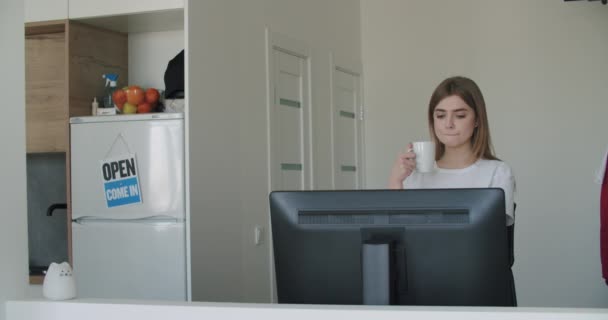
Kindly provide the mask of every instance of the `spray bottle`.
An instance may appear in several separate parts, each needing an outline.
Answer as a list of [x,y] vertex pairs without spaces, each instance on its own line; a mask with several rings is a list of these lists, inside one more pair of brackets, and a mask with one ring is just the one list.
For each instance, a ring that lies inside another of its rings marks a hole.
[[107,74],[103,74],[102,77],[106,80],[104,94],[102,102],[103,108],[110,108],[115,109],[112,97],[112,93],[116,90],[118,75],[109,73]]

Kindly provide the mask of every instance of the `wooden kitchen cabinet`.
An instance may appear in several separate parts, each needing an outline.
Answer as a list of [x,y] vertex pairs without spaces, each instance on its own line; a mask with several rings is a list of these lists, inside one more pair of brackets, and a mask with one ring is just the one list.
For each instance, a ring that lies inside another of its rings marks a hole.
[[26,28],[25,52],[26,70],[26,142],[26,149],[28,153],[43,152],[65,152],[67,148],[67,129],[66,122],[68,111],[67,103],[66,48],[65,30],[64,24],[48,25],[44,28]]
[[26,40],[25,60],[26,68],[26,136],[28,153],[66,152],[68,148],[69,117],[91,115],[91,104],[93,97],[101,97],[104,89],[102,73],[118,73],[122,83],[128,83],[128,46],[126,34],[65,20],[49,22],[26,24],[25,30]]

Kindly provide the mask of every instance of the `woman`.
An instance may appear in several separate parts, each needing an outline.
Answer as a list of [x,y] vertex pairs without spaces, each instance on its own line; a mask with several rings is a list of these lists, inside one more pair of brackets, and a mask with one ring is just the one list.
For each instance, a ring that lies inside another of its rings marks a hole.
[[399,155],[392,169],[389,180],[389,187],[394,189],[437,188],[502,188],[505,193],[507,220],[507,225],[512,225],[514,221],[514,201],[515,181],[511,168],[495,156],[491,142],[485,104],[482,94],[478,86],[470,79],[463,77],[452,77],[442,81],[431,96],[428,112],[428,121],[431,135],[436,147],[435,158],[436,162],[434,171],[429,173],[421,173],[416,171],[415,154],[410,143],[406,152]]

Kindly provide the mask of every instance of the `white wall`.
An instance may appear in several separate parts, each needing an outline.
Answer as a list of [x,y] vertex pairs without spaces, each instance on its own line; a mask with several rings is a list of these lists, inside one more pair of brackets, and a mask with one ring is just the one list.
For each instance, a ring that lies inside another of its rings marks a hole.
[[25,163],[25,107],[24,46],[23,3],[19,0],[3,0],[0,4],[0,41],[4,44],[0,60],[0,69],[3,74],[0,78],[0,88],[2,88],[2,114],[0,121],[1,148],[3,152],[0,180],[0,202],[2,206],[0,213],[0,253],[2,257],[0,264],[0,320],[5,319],[5,300],[25,297],[28,281],[27,214],[26,204]]
[[362,47],[365,79],[367,181],[370,188],[384,188],[395,155],[408,141],[428,137],[425,114],[432,91],[444,77],[460,74],[471,77],[480,85],[486,99],[495,147],[499,156],[513,167],[517,179],[516,260],[514,268],[519,304],[525,306],[608,307],[608,288],[601,278],[599,254],[599,186],[592,181],[608,142],[608,59],[608,7],[596,2],[569,2],[550,0],[513,0],[509,1],[465,0],[456,1],[398,0],[361,0]]
[[175,31],[145,32],[141,33],[130,33],[128,37],[129,55],[128,59],[129,69],[129,84],[138,85],[144,88],[148,88],[152,87],[161,90],[165,90],[164,75],[168,62],[178,54],[184,47],[184,30],[177,30]]
[[[350,0],[327,1],[323,0],[217,0],[213,1],[189,1],[187,35],[188,39],[189,89],[190,189],[191,195],[193,300],[270,302],[270,263],[269,249],[267,117],[266,109],[265,28],[300,41],[311,48],[312,114],[314,121],[314,164],[319,164],[315,176],[315,187],[328,189],[331,185],[331,161],[329,137],[329,60],[330,50],[353,61],[360,61],[359,2]],[[253,230],[256,225],[264,227],[263,243],[256,247],[253,242]]]

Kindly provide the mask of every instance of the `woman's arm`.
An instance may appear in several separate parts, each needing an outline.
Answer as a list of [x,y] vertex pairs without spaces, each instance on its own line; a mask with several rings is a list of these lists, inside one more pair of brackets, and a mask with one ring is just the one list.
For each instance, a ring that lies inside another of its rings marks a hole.
[[411,142],[408,146],[407,152],[403,152],[399,154],[391,170],[389,178],[388,188],[393,189],[402,189],[404,180],[415,170],[416,164],[415,160],[416,156],[412,149],[412,145]]
[[512,225],[514,222],[514,198],[516,186],[515,179],[514,175],[511,168],[505,162],[501,162],[495,171],[491,181],[490,187],[501,188],[504,190],[505,198],[505,205],[506,213],[508,217],[507,225]]

